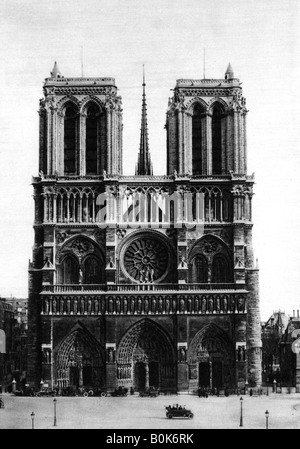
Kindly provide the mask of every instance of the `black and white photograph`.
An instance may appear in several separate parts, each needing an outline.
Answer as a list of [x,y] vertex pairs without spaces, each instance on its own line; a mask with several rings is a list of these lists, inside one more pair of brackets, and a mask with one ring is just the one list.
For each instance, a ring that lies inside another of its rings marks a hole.
[[0,102],[1,235],[0,272],[0,429],[60,430],[65,429],[101,429],[102,443],[145,447],[168,444],[199,445],[201,429],[300,429],[300,210],[298,198],[300,163],[298,104],[300,71],[300,2],[294,0],[0,0],[1,91]]

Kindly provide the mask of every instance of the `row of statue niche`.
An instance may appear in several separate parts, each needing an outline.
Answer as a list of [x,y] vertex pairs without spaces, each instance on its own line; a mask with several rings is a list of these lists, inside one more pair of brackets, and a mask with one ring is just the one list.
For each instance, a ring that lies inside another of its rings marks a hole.
[[[160,297],[157,298],[153,297],[151,299],[146,297],[142,301],[141,297],[135,298],[133,297],[129,299],[125,298],[122,299],[123,306],[121,311],[121,301],[118,296],[114,301],[112,297],[108,299],[108,313],[124,313],[138,314],[143,312],[146,314],[150,312],[155,313],[171,313],[171,302],[169,297],[164,298]],[[227,312],[229,310],[233,312],[236,310],[240,312],[244,312],[244,297],[239,297],[236,304],[235,298],[225,296],[221,297],[217,296],[215,300],[210,295],[207,299],[204,295],[201,299],[195,296],[194,301],[191,296],[186,299],[182,296],[179,301],[179,311],[183,313],[186,312],[198,312],[201,310],[202,313],[217,311]],[[73,311],[73,314],[82,313],[93,313],[97,314],[100,311],[99,306],[99,300],[92,298],[85,299],[81,298],[79,299],[75,298],[71,300],[62,298],[58,299],[54,298],[51,302],[47,299],[44,300],[44,313],[47,314],[50,312],[50,307],[52,303],[52,313],[69,314]],[[177,301],[174,297],[172,307],[172,311],[175,311],[177,307]]]
[[117,369],[117,378],[120,379],[130,379],[131,377],[131,367],[129,366],[118,366]]
[[[86,312],[88,314],[92,313],[96,314],[100,311],[99,306],[99,300],[90,298],[86,299],[82,298],[78,299],[73,297],[71,302],[70,298],[65,300],[64,298],[56,299],[51,300],[44,299],[44,313],[47,314],[51,311],[54,315],[56,313],[65,314],[63,313],[70,314],[71,312],[74,314],[80,313],[82,314]],[[50,309],[52,304],[52,311]]]
[[162,297],[156,298],[147,298],[142,299],[141,297],[136,298],[132,297],[129,299],[123,297],[122,303],[123,307],[121,312],[121,302],[118,296],[115,301],[111,298],[109,298],[108,303],[108,312],[111,313],[115,312],[118,313],[124,313],[139,314],[143,312],[147,315],[150,311],[153,313],[163,313],[164,309],[167,314],[170,310],[170,299],[165,299],[165,305]]

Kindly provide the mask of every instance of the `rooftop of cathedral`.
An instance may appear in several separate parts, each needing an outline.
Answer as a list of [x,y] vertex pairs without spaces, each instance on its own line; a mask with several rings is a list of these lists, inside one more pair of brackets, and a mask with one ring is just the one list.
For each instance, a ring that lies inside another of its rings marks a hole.
[[209,79],[205,78],[201,79],[178,79],[176,82],[176,88],[205,87],[210,87],[208,88],[216,87],[220,88],[221,87],[240,87],[241,84],[239,79],[234,76],[234,72],[230,63],[229,63],[226,71],[224,79]]
[[115,86],[115,78],[111,77],[64,77],[61,73],[59,69],[56,60],[54,66],[50,73],[50,77],[45,78],[45,85],[68,86],[76,86],[80,84],[80,86]]

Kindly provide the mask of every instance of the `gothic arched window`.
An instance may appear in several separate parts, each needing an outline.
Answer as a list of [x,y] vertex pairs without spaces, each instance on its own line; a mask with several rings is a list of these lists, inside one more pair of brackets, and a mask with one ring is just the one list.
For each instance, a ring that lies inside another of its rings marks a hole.
[[223,254],[218,254],[213,258],[212,271],[212,283],[224,283],[229,282],[231,281],[230,268],[228,260]]
[[66,107],[64,118],[64,174],[76,174],[76,127],[77,113],[76,108],[72,105]]
[[99,109],[96,105],[92,104],[87,108],[86,129],[86,174],[97,174],[98,156],[99,124]]
[[212,120],[212,174],[222,174],[222,123],[221,125],[222,115],[220,109],[216,106],[213,111]]
[[76,259],[72,256],[67,256],[63,259],[60,274],[60,283],[63,284],[77,284],[79,281],[79,265]]
[[200,255],[196,255],[194,259],[192,265],[192,283],[207,283],[208,281],[208,265],[207,260],[204,256]]
[[86,284],[101,284],[102,282],[102,274],[99,259],[93,256],[90,256],[85,260],[84,264],[83,277],[83,283]]
[[196,104],[193,111],[192,120],[192,171],[193,175],[198,175],[202,174],[203,153],[202,142],[202,132],[203,134],[201,123],[201,116],[204,112],[202,108],[199,104]]

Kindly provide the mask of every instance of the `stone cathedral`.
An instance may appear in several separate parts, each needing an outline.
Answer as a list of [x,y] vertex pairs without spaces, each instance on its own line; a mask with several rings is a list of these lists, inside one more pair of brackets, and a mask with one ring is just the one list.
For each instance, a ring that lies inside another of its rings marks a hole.
[[63,77],[55,63],[50,77],[45,79],[39,111],[39,173],[33,180],[35,208],[33,257],[29,264],[29,348],[27,382],[38,387],[42,381],[62,392],[64,388],[105,389],[109,392],[121,386],[140,391],[152,386],[164,393],[196,392],[199,386],[232,390],[261,384],[261,352],[259,294],[259,272],[252,248],[252,203],[254,176],[247,174],[246,104],[240,83],[229,64],[223,79],[178,79],[173,90],[173,97],[166,101],[166,144],[167,160],[166,175],[154,176],[149,148],[145,81],[143,77],[140,140],[135,176],[122,175],[122,104],[114,78]]

